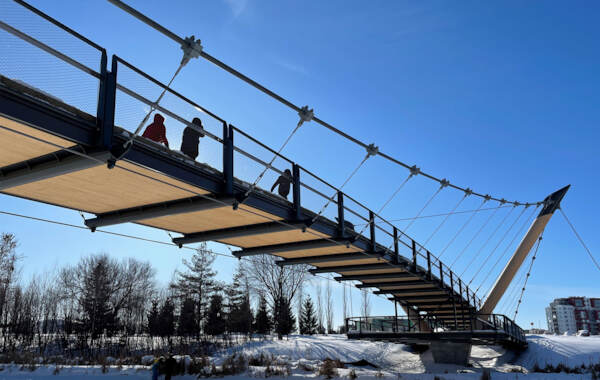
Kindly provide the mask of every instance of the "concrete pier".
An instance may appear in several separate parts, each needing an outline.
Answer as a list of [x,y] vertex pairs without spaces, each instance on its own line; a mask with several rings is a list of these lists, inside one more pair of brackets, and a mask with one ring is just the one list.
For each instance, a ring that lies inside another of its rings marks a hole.
[[430,347],[435,363],[453,364],[467,366],[471,352],[472,345],[469,343],[458,343],[442,341],[433,341],[430,346]]

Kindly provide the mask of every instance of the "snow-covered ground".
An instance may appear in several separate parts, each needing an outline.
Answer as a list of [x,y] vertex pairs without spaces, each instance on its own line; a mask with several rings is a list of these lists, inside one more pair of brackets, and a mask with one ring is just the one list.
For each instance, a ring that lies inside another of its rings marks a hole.
[[[600,363],[600,336],[585,337],[538,335],[529,336],[529,349],[518,356],[499,347],[483,346],[473,346],[470,367],[435,364],[429,351],[421,355],[411,351],[409,347],[399,344],[353,340],[349,340],[343,335],[331,335],[329,336],[295,336],[282,340],[269,340],[248,343],[223,352],[212,360],[218,367],[224,359],[234,353],[242,353],[246,356],[274,355],[279,363],[289,363],[291,373],[286,379],[308,380],[323,378],[314,371],[323,359],[332,358],[347,363],[365,360],[377,367],[355,367],[348,365],[343,369],[338,369],[339,378],[348,379],[352,368],[360,380],[434,379],[436,375],[443,379],[479,379],[484,368],[491,368],[493,379],[589,379],[591,374],[570,374],[520,373],[512,371],[528,371],[537,363],[541,368],[548,364],[557,365],[561,363],[570,367]],[[56,366],[43,366],[33,371],[22,369],[17,365],[3,365],[0,374],[0,379],[42,379],[59,377],[65,379],[116,379],[126,375],[128,379],[150,379],[150,372],[147,366],[111,366],[104,375],[100,366],[71,366],[61,368],[57,376],[53,375]],[[229,380],[243,380],[264,377],[264,367],[251,367],[244,375],[228,376]],[[191,375],[173,377],[177,379],[196,379]],[[273,379],[283,379],[277,376]]]

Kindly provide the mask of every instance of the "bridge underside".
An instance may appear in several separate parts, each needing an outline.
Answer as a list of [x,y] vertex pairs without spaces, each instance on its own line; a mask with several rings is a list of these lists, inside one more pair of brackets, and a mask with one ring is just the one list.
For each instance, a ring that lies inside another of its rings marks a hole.
[[462,331],[424,332],[348,332],[347,337],[353,339],[357,339],[379,341],[384,341],[403,344],[410,344],[425,345],[434,342],[443,342],[462,343],[472,345],[500,345],[507,348],[515,350],[521,350],[527,347],[527,343],[517,339],[507,332],[496,330],[475,330],[473,331],[466,330]]
[[[235,255],[239,257],[268,253],[282,258],[280,265],[308,264],[314,266],[313,273],[339,273],[338,281],[352,280],[360,282],[359,287],[375,288],[377,293],[388,294],[420,318],[426,318],[435,325],[463,329],[467,329],[475,309],[469,297],[449,286],[428,267],[423,267],[376,242],[374,236],[366,237],[323,217],[307,224],[316,214],[304,208],[297,210],[292,202],[260,189],[253,192],[239,205],[240,196],[249,188],[249,184],[233,178],[233,192],[226,190],[224,173],[138,136],[132,147],[112,170],[106,164],[108,152],[100,148],[101,131],[95,118],[21,84],[1,76],[0,90],[0,138],[3,148],[0,152],[0,193],[94,214],[96,218],[85,221],[90,228],[129,222],[171,231],[183,235],[173,240],[178,244],[211,240],[242,248]],[[130,136],[129,132],[115,126],[110,137],[113,146],[122,145]]]

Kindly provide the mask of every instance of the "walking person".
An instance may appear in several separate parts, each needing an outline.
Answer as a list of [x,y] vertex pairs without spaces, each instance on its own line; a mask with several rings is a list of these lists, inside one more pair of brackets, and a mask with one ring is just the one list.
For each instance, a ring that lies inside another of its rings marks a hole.
[[[199,139],[206,135],[187,125],[183,132],[181,147],[181,152],[195,160],[199,153]],[[192,121],[193,124],[197,126],[201,129],[203,129],[202,123],[200,119],[196,117]]]
[[156,142],[161,143],[169,147],[168,141],[166,137],[166,128],[164,125],[164,120],[165,120],[163,116],[157,113],[154,117],[154,122],[149,125],[144,132],[142,136]]
[[278,191],[279,195],[287,199],[287,197],[290,191],[290,186],[292,178],[291,171],[288,169],[286,169],[283,174],[276,180],[271,189],[271,192],[273,192],[275,188],[275,187],[279,186]]
[[171,380],[172,375],[174,374],[177,363],[176,358],[175,360],[173,356],[170,352],[165,362],[165,380]]
[[159,376],[159,369],[160,371],[161,362],[164,362],[164,358],[162,357],[160,357],[155,360],[151,368],[152,374],[152,380],[158,380]]

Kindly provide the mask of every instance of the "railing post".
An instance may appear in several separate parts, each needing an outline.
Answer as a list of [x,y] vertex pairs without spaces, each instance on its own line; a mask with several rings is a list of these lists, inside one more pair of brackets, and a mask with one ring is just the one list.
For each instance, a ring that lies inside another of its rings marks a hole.
[[233,127],[225,122],[223,122],[223,165],[224,187],[224,193],[228,195],[233,195],[233,169],[234,156],[233,133]]
[[375,217],[374,213],[370,210],[369,210],[370,230],[371,250],[372,253],[376,252],[376,247],[375,224]]
[[413,264],[413,270],[416,274],[417,268],[417,256],[416,243],[413,239],[412,242],[412,246]]
[[464,324],[465,320],[465,313],[464,315],[465,309],[464,311],[465,306],[463,302],[462,287],[462,279],[459,278],[459,297],[461,304],[461,316],[463,324],[462,328],[464,329],[465,328]]
[[302,216],[301,207],[301,197],[300,199],[301,192],[300,169],[299,165],[294,163],[292,166],[293,195],[294,216],[297,221],[301,220],[301,214]]
[[443,265],[441,261],[438,261],[439,269],[439,276],[441,288],[444,289],[445,287],[443,277]]
[[428,274],[428,278],[431,282],[432,279],[431,266],[431,255],[430,251],[427,250],[427,262]]
[[450,286],[452,301],[453,308],[454,324],[454,330],[457,330],[457,316],[455,298],[454,285],[453,272],[451,271],[449,272],[450,280]]
[[337,194],[338,216],[338,229],[340,237],[344,238],[345,234],[345,227],[344,206],[344,194],[340,191],[338,191]]
[[394,331],[396,334],[398,331],[398,316],[397,301],[398,300],[394,299],[395,312],[395,316]]
[[398,231],[396,227],[393,227],[393,231],[394,247],[394,252],[395,254],[393,259],[395,264],[398,264],[399,262],[399,254],[398,235]]
[[116,103],[116,96],[117,60],[113,55],[111,67],[111,72],[107,71],[107,58],[106,51],[102,51],[100,72],[101,74],[99,89],[97,111],[97,125],[99,132],[98,145],[104,149],[109,150],[112,148],[112,142]]

